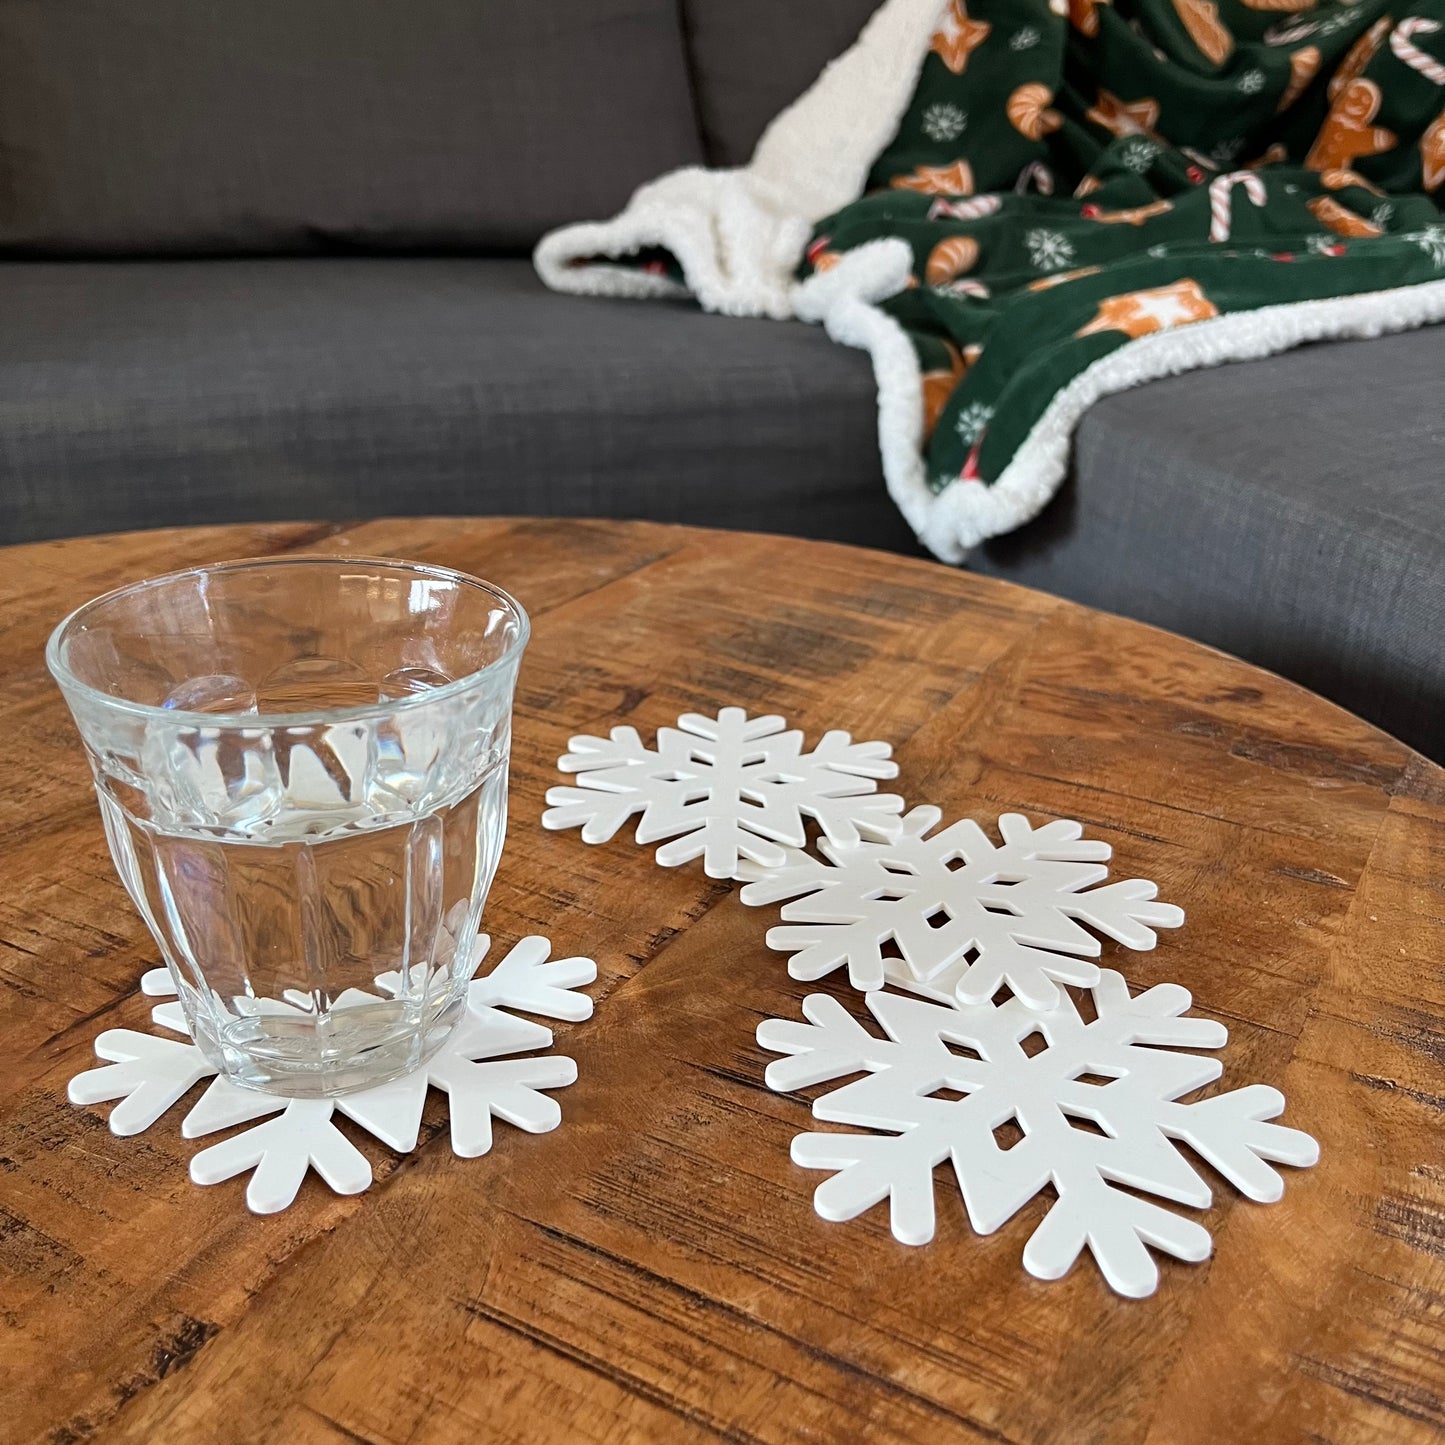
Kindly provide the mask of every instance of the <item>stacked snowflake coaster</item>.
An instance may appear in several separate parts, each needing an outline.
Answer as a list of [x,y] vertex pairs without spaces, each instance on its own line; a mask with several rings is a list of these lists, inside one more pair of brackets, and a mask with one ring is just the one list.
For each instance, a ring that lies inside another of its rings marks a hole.
[[1059,984],[1093,987],[1101,970],[1087,959],[1100,955],[1101,945],[1082,922],[1134,948],[1153,948],[1156,928],[1181,926],[1184,914],[1175,906],[1155,902],[1156,885],[1139,879],[1094,888],[1108,876],[1109,845],[1083,839],[1080,824],[1055,820],[1035,830],[1023,816],[1009,813],[998,819],[1003,845],[994,845],[975,822],[964,819],[934,834],[943,814],[932,806],[910,810],[893,837],[878,842],[820,843],[827,862],[799,854],[785,867],[765,874],[750,869],[741,900],[757,906],[793,897],[780,913],[787,926],[769,930],[768,945],[792,953],[788,971],[796,979],[813,981],[846,964],[851,987],[868,992],[888,983],[963,1005],[985,1004],[1005,985],[1031,1009],[1050,1009],[1060,1004]]
[[[532,1133],[550,1132],[562,1121],[559,1104],[544,1092],[574,1083],[578,1074],[572,1059],[548,1054],[514,1057],[552,1046],[552,1030],[503,1010],[579,1022],[591,1016],[593,1002],[579,990],[596,978],[596,965],[585,957],[549,961],[550,943],[542,937],[521,940],[488,975],[469,983],[466,1013],[437,1053],[414,1072],[380,1086],[332,1099],[292,1099],[239,1087],[221,1078],[196,1045],[164,1036],[122,1029],[104,1031],[96,1040],[95,1053],[109,1064],[77,1075],[68,1086],[71,1102],[86,1105],[119,1099],[109,1118],[113,1133],[130,1136],[151,1127],[201,1079],[213,1080],[180,1124],[184,1138],[200,1137],[275,1114],[279,1115],[200,1151],[190,1163],[194,1183],[212,1185],[253,1170],[245,1200],[253,1213],[273,1213],[289,1207],[311,1168],[337,1193],[356,1194],[372,1183],[371,1164],[332,1121],[338,1111],[398,1153],[415,1149],[429,1086],[448,1095],[452,1149],[461,1158],[477,1157],[491,1150],[493,1116]],[[189,1035],[179,1001],[155,1007],[153,1021],[175,1034]],[[144,975],[142,990],[154,996],[176,993],[167,969],[155,969]],[[474,950],[474,969],[482,963],[490,941],[481,934]],[[376,980],[383,993],[396,976]]]
[[[791,976],[812,981],[844,968],[886,1037],[878,1038],[829,994],[804,999],[804,1022],[768,1019],[756,1031],[760,1045],[785,1057],[767,1067],[768,1087],[784,1092],[863,1074],[815,1101],[813,1117],[875,1132],[801,1134],[792,1143],[795,1163],[831,1174],[815,1191],[815,1208],[826,1220],[845,1221],[888,1199],[894,1236],[909,1245],[934,1238],[934,1169],[950,1162],[975,1231],[993,1233],[1050,1184],[1059,1196],[1024,1248],[1024,1267],[1040,1279],[1060,1278],[1087,1246],[1116,1292],[1142,1298],[1158,1286],[1152,1248],[1191,1262],[1208,1258],[1212,1240],[1202,1225],[1127,1190],[1202,1209],[1213,1202],[1210,1187],[1174,1142],[1186,1144],[1250,1199],[1274,1202],[1284,1191],[1275,1163],[1311,1166],[1319,1153],[1310,1135],[1271,1123],[1286,1103],[1277,1089],[1256,1085],[1188,1103],[1183,1097],[1222,1075],[1219,1059],[1181,1051],[1222,1047],[1228,1031],[1214,1020],[1186,1017],[1191,995],[1177,984],[1160,985],[1132,998],[1121,974],[1098,966],[1099,933],[1137,950],[1155,947],[1156,929],[1180,927],[1185,916],[1144,879],[1107,882],[1110,848],[1062,819],[1035,828],[1018,813],[1001,816],[997,844],[971,819],[940,828],[941,812],[877,794],[872,780],[896,776],[888,745],[830,731],[811,754],[780,717],[754,719],[733,707],[713,719],[688,714],[647,749],[633,728],[614,728],[610,739],[576,737],[561,764],[582,786],[549,790],[546,827],[582,826],[586,842],[606,842],[636,813],[640,844],[670,839],[656,857],[669,867],[704,855],[710,876],[747,879],[741,900],[755,906],[787,901],[767,943],[788,955]],[[805,852],[807,817],[820,824],[822,860]],[[1064,986],[1090,991],[1088,1020]]]
[[578,776],[579,786],[550,788],[542,826],[551,830],[580,826],[586,843],[608,842],[634,814],[640,814],[635,840],[642,845],[670,839],[656,853],[658,863],[671,867],[702,857],[708,876],[734,878],[743,859],[768,868],[787,862],[786,846],[799,850],[806,841],[804,818],[815,819],[829,839],[840,844],[857,844],[862,834],[890,833],[903,806],[901,797],[877,794],[875,780],[897,776],[889,745],[877,742],[854,744],[848,732],[829,731],[812,752],[802,752],[803,736],[777,715],[750,719],[741,708],[724,708],[716,719],[694,714],[680,716],[677,729],[661,728],[655,749],[646,748],[634,727],[616,727],[607,738],[575,736],[558,767]]

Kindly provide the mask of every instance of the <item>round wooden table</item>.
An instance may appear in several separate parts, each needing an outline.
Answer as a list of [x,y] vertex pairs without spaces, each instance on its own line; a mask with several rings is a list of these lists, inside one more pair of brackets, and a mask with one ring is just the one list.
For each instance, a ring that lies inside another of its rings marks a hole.
[[[1445,776],[1411,750],[1300,688],[1179,638],[956,570],[839,546],[639,524],[453,519],[164,531],[8,549],[0,567],[0,709],[8,766],[0,801],[4,1096],[0,1135],[4,1439],[13,1442],[630,1442],[639,1441],[1356,1442],[1439,1438],[1445,1406]],[[502,1125],[486,1159],[453,1158],[435,1099],[417,1152],[401,1158],[357,1134],[378,1175],[369,1193],[341,1199],[312,1177],[289,1212],[258,1219],[242,1207],[243,1182],[193,1187],[176,1111],[143,1136],[112,1137],[102,1108],[72,1108],[64,1092],[103,1027],[146,1025],[136,981],[157,955],[112,869],[77,739],[41,658],[47,632],[70,607],[124,580],[226,557],[301,550],[397,555],[446,563],[496,580],[525,601],[536,627],[517,696],[511,832],[486,921],[501,942],[535,931],[600,963],[595,1019],[556,1031],[581,1070],[556,1133],[534,1138]],[[763,941],[770,911],[743,908],[697,865],[665,871],[628,838],[595,848],[537,823],[567,737],[627,722],[644,730],[729,704],[894,743],[903,795],[991,825],[1001,811],[1078,819],[1114,847],[1117,876],[1151,877],[1189,919],[1148,954],[1105,945],[1104,959],[1137,986],[1176,980],[1230,1030],[1222,1087],[1269,1082],[1289,1097],[1283,1121],[1318,1137],[1322,1162],[1288,1175],[1283,1203],[1254,1206],[1217,1179],[1213,1259],[1199,1266],[1163,1259],[1159,1292],[1137,1303],[1111,1295],[1088,1255],[1059,1283],[1035,1281],[1019,1264],[1044,1199],[988,1239],[971,1234],[954,1184],[939,1171],[939,1236],[923,1249],[894,1242],[881,1206],[848,1225],[823,1223],[809,1201],[819,1177],[790,1163],[789,1139],[809,1126],[805,1100],[767,1091],[757,1021],[797,1013],[807,991]]]

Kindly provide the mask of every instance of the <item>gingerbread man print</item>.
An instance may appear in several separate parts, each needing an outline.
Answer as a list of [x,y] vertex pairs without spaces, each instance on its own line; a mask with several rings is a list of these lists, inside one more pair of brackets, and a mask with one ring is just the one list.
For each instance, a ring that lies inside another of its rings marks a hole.
[[1391,28],[1391,19],[1387,15],[1379,20],[1357,40],[1338,67],[1328,83],[1327,94],[1331,101],[1335,100],[1343,90],[1361,75],[1376,53]]
[[1357,158],[1377,155],[1394,147],[1397,137],[1389,130],[1372,124],[1379,110],[1382,94],[1379,85],[1372,80],[1357,78],[1349,83],[1338,95],[1305,162],[1308,168],[1317,170],[1352,169]]
[[1320,173],[1320,182],[1327,190],[1338,190],[1350,187],[1358,187],[1366,190],[1379,197],[1385,196],[1386,192],[1359,173],[1351,170],[1327,170]]

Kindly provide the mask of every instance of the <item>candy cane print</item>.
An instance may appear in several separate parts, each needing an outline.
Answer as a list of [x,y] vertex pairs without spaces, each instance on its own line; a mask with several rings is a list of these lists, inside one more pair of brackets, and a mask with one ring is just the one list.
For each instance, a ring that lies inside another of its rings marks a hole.
[[1052,196],[1054,189],[1054,180],[1051,170],[1040,161],[1034,160],[1021,173],[1015,186],[1016,194],[1026,194],[1031,186],[1035,187],[1041,195]]
[[965,221],[981,219],[999,211],[1001,204],[999,197],[991,194],[977,196],[953,201],[942,199],[935,200],[929,210],[927,219],[934,220],[944,217]]
[[1273,45],[1289,44],[1313,35],[1322,23],[1317,19],[1297,16],[1285,21],[1278,22],[1266,31],[1263,38],[1266,44]]
[[1393,53],[1401,62],[1420,73],[1437,86],[1445,86],[1445,64],[1416,46],[1412,41],[1412,36],[1433,33],[1441,30],[1441,22],[1421,17],[1412,17],[1401,21],[1390,34],[1390,46]]
[[1231,233],[1232,205],[1232,191],[1236,184],[1243,185],[1249,200],[1257,207],[1265,204],[1266,194],[1265,186],[1258,175],[1250,171],[1236,171],[1214,178],[1209,187],[1211,222],[1209,236],[1211,242],[1227,241]]

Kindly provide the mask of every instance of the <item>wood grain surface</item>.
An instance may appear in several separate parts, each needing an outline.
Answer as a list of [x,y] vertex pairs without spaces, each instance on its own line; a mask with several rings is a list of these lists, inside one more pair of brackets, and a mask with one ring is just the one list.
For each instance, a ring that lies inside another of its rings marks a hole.
[[[367,1442],[1004,1442],[1402,1442],[1445,1436],[1445,775],[1402,745],[1293,685],[1173,636],[929,563],[801,541],[602,522],[421,520],[178,531],[30,546],[0,553],[0,714],[7,751],[0,810],[0,1438],[7,1442]],[[356,1133],[378,1176],[369,1193],[341,1199],[311,1178],[290,1211],[267,1219],[245,1213],[242,1182],[194,1188],[176,1112],[143,1136],[113,1138],[101,1109],[72,1108],[64,1092],[103,1027],[145,1025],[137,978],[157,955],[113,872],[77,739],[41,658],[47,632],[66,610],[111,585],[182,565],[288,549],[386,554],[444,562],[501,582],[529,606],[536,626],[518,690],[510,835],[486,921],[501,942],[536,930],[600,963],[595,1019],[556,1032],[581,1069],[556,1133],[534,1138],[502,1125],[486,1159],[453,1158],[434,1102],[417,1152],[402,1159]],[[537,824],[568,736],[628,721],[644,730],[726,704],[782,713],[813,736],[833,724],[895,744],[903,795],[988,824],[1003,810],[1075,818],[1113,846],[1121,875],[1152,877],[1189,918],[1152,953],[1104,950],[1136,987],[1174,979],[1232,1030],[1222,1085],[1270,1082],[1289,1096],[1285,1119],[1321,1140],[1320,1166],[1288,1175],[1283,1203],[1256,1207],[1219,1182],[1210,1263],[1163,1263],[1159,1293],[1142,1303],[1113,1297],[1087,1257],[1060,1283],[1030,1279],[1018,1258],[1044,1200],[987,1240],[972,1236],[952,1182],[939,1180],[939,1238],[918,1250],[894,1242],[882,1207],[847,1225],[826,1225],[811,1210],[815,1175],[790,1164],[789,1140],[808,1125],[805,1098],[768,1093],[753,1030],[762,1016],[795,1015],[805,992],[763,942],[769,911],[745,909],[697,866],[665,871],[626,838],[598,848]]]

